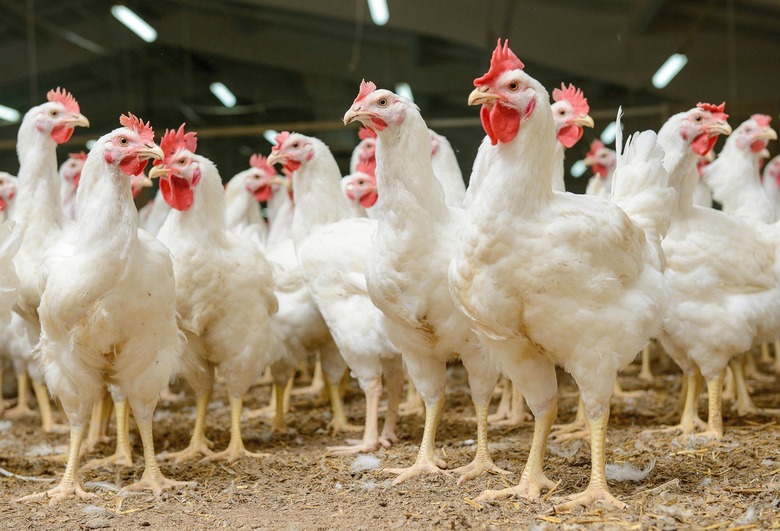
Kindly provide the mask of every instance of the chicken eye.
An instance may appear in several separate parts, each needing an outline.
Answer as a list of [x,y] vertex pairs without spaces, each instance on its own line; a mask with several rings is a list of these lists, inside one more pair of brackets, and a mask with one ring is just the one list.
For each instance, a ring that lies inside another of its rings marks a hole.
[[377,101],[377,105],[380,107],[387,107],[388,103],[389,103],[387,98],[382,98]]
[[178,163],[181,165],[185,165],[187,161],[186,160],[185,158],[180,158],[182,159],[179,159]]
[[521,85],[517,82],[513,82],[508,85],[509,90],[514,92],[515,91],[519,90],[520,86]]
[[119,137],[118,142],[121,146],[125,146],[128,145],[129,142],[127,138],[125,137]]
[[357,184],[362,186],[363,185],[366,183],[362,180],[358,180],[357,183]]
[[58,116],[59,112],[60,111],[54,110],[52,110],[49,112],[50,116],[54,117]]
[[694,117],[694,121],[697,123],[700,123],[702,121],[702,117],[701,115],[697,115]]
[[750,127],[746,127],[744,130],[744,132],[749,134],[750,133],[752,132],[752,128]]
[[566,112],[564,109],[560,109],[558,112],[558,113],[560,116],[564,116]]
[[299,143],[297,142],[295,142],[290,146],[296,149],[299,147]]

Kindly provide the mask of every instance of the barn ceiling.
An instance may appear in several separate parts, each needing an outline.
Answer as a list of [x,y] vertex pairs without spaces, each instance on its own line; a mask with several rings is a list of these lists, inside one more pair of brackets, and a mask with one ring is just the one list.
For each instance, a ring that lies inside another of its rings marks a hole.
[[[474,78],[484,73],[497,38],[506,36],[530,73],[550,88],[571,81],[586,91],[597,125],[568,156],[568,163],[577,159],[623,104],[627,129],[658,128],[666,116],[701,101],[726,102],[734,125],[756,111],[777,115],[780,110],[780,3],[776,0],[388,0],[390,19],[385,27],[372,24],[365,0],[137,0],[124,3],[158,30],[158,39],[149,45],[125,28],[110,13],[111,2],[96,0],[0,0],[0,104],[23,111],[43,100],[48,89],[61,85],[74,93],[93,126],[78,132],[61,153],[83,149],[86,141],[116,127],[119,114],[130,111],[150,121],[159,130],[186,122],[200,133],[202,152],[217,162],[225,179],[244,168],[252,151],[268,153],[271,145],[260,136],[264,130],[290,128],[324,138],[339,159],[343,170],[356,138],[355,130],[341,126],[339,120],[355,96],[362,77],[392,89],[397,82],[408,82],[428,124],[450,138],[467,175],[482,134],[475,110],[464,104]],[[690,62],[664,90],[654,89],[649,79],[670,54],[684,52]],[[0,170],[15,172],[18,168],[13,146],[18,125],[0,122]],[[213,81],[223,81],[239,99],[235,108],[225,108],[208,89]],[[583,183],[571,181],[576,190]]]

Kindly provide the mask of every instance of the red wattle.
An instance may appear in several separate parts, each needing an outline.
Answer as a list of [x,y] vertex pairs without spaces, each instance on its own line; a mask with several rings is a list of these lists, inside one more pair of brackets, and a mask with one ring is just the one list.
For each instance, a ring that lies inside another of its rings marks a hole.
[[135,176],[141,174],[146,168],[148,160],[142,160],[136,155],[130,155],[125,157],[120,161],[119,166],[123,173],[129,176]]
[[757,153],[766,148],[767,143],[765,141],[761,140],[757,140],[750,144],[750,148],[751,152],[756,153]]
[[372,116],[371,119],[371,123],[374,128],[379,131],[383,131],[387,126],[387,123],[383,120],[377,117]]
[[1,196],[0,198],[0,211],[4,211],[7,207],[7,203]]
[[192,205],[194,198],[193,192],[188,181],[186,179],[173,175],[169,175],[161,179],[160,184],[160,189],[164,199],[171,207],[180,211],[186,211]]
[[79,171],[74,177],[72,181],[74,187],[78,187],[80,181],[81,175],[81,171]]
[[583,134],[583,129],[575,125],[570,125],[562,128],[558,133],[557,137],[559,142],[567,149],[572,147],[579,141]]
[[260,187],[252,193],[254,197],[258,202],[266,202],[270,200],[273,194],[273,191],[270,185],[265,185]]
[[718,139],[718,135],[710,137],[707,133],[702,133],[695,138],[691,144],[693,150],[697,155],[702,156],[706,156],[709,152],[714,146]]
[[492,145],[496,145],[498,141],[496,136],[493,131],[492,126],[490,122],[490,110],[487,106],[483,105],[480,111],[480,117],[482,124],[483,128],[488,136],[490,137]]
[[370,208],[375,204],[378,199],[378,194],[375,190],[364,195],[360,198],[359,203],[365,208]]
[[600,164],[595,164],[592,166],[592,170],[594,174],[594,175],[598,176],[602,178],[606,178],[607,176],[607,168],[604,166]]
[[489,113],[489,118],[492,130],[496,138],[503,143],[507,143],[513,140],[517,134],[520,128],[520,117],[518,112],[511,108],[496,103]]
[[291,174],[299,169],[302,163],[300,161],[288,159],[283,163],[283,168],[290,174]]
[[74,131],[74,128],[69,128],[64,125],[58,125],[53,128],[50,137],[58,144],[62,144],[68,141],[71,137]]

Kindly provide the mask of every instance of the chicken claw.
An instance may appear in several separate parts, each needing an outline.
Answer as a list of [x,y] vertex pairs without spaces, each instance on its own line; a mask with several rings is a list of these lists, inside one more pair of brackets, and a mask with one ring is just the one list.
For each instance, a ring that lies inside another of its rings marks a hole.
[[35,501],[48,499],[50,507],[56,505],[75,495],[77,498],[85,500],[97,498],[96,494],[84,491],[79,481],[75,480],[67,481],[63,480],[58,486],[47,491],[26,496],[16,500],[17,503],[26,503]]
[[510,474],[510,472],[501,468],[494,464],[492,460],[489,456],[485,458],[477,456],[470,464],[455,469],[451,472],[458,474],[461,474],[456,483],[459,485],[466,481],[476,478],[486,473],[499,474]]
[[480,494],[475,500],[479,502],[490,502],[505,498],[512,497],[522,498],[534,502],[539,501],[542,490],[550,490],[555,487],[556,483],[552,481],[542,474],[538,477],[532,478],[530,474],[526,475],[524,471],[520,483],[516,486],[498,490],[487,490]]
[[231,442],[227,449],[207,456],[200,460],[200,463],[207,463],[220,460],[224,460],[229,463],[233,462],[243,457],[261,458],[271,456],[267,453],[257,452],[250,452],[244,447],[243,442]]
[[150,490],[155,496],[159,496],[163,490],[171,488],[186,487],[197,486],[197,482],[177,481],[166,478],[158,469],[156,473],[150,473],[144,472],[142,479],[122,489],[119,493],[120,497],[130,492],[136,492],[146,490]]
[[393,485],[397,485],[411,478],[424,474],[443,474],[450,475],[449,471],[445,470],[447,465],[443,460],[433,455],[430,460],[424,458],[418,457],[417,461],[410,467],[404,468],[384,468],[383,472],[399,475],[393,481]]
[[571,501],[555,506],[554,508],[556,512],[567,512],[579,506],[589,506],[596,502],[621,510],[627,507],[625,503],[620,501],[611,494],[606,488],[591,484],[586,490],[581,493],[566,497]]

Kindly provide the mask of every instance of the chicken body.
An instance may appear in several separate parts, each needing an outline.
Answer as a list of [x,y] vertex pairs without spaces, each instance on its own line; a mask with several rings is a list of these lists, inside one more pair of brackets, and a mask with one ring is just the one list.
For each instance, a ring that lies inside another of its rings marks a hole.
[[448,139],[432,130],[429,130],[431,141],[431,162],[434,174],[441,184],[444,193],[444,197],[446,204],[452,207],[461,208],[465,197],[466,189],[465,183],[454,151]]
[[[75,126],[84,126],[89,124],[85,117],[80,114],[78,105],[70,94],[58,90],[48,92],[48,102],[32,108],[25,114],[18,132],[17,149],[20,165],[17,193],[12,217],[18,224],[22,240],[22,244],[14,259],[20,281],[16,311],[22,318],[30,345],[35,345],[40,335],[40,325],[37,310],[40,303],[41,293],[38,276],[42,266],[45,253],[61,238],[62,232],[69,224],[61,209],[60,182],[56,158],[56,144],[68,140]],[[31,362],[31,353],[27,352],[24,362],[28,368],[37,399],[43,430],[47,433],[55,429],[48,394],[36,364]]]
[[765,192],[774,206],[775,216],[776,219],[780,219],[780,156],[776,156],[768,162],[764,168],[762,175],[762,184]]
[[158,189],[154,197],[150,200],[138,211],[139,225],[145,231],[154,236],[158,234],[170,211],[171,207],[163,200],[162,192]]
[[77,220],[48,251],[40,276],[42,292],[40,305],[41,339],[36,349],[50,390],[60,401],[70,423],[71,435],[66,472],[57,488],[22,499],[29,500],[48,496],[55,503],[71,496],[88,497],[81,487],[78,475],[78,457],[84,426],[96,400],[101,399],[104,385],[116,385],[128,400],[141,433],[146,466],[142,480],[126,488],[130,490],[150,489],[157,495],[164,488],[181,485],[164,477],[156,463],[152,437],[152,416],[160,393],[178,367],[181,339],[176,322],[175,294],[172,264],[168,250],[157,240],[137,228],[137,215],[132,199],[130,177],[142,171],[148,157],[162,158],[162,151],[153,143],[151,127],[132,117],[121,120],[125,126],[102,137],[91,151],[84,168],[77,198]]
[[[388,445],[395,440],[395,416],[402,386],[401,355],[387,337],[387,318],[372,303],[366,287],[365,272],[371,250],[371,238],[377,223],[371,219],[350,217],[349,205],[341,190],[339,169],[329,149],[320,140],[295,133],[282,133],[268,162],[283,162],[293,173],[293,188],[296,202],[293,223],[293,239],[306,282],[339,350],[366,396],[366,424],[363,441],[356,445],[330,449],[336,454],[376,450],[380,444]],[[378,432],[377,417],[383,372],[386,376],[389,396],[386,421],[382,436]]]
[[[498,45],[488,74],[474,82],[477,87],[468,101],[483,104],[482,119],[489,136],[482,143],[476,164],[466,202],[466,215],[450,270],[450,289],[455,300],[474,324],[490,355],[522,391],[535,418],[534,440],[519,487],[483,493],[482,500],[514,495],[537,499],[542,489],[553,486],[541,471],[546,439],[557,410],[555,365],[560,365],[573,376],[580,390],[591,434],[592,477],[586,491],[573,498],[569,505],[603,502],[624,506],[609,493],[604,472],[604,445],[610,398],[618,370],[627,365],[659,329],[669,290],[662,275],[663,258],[657,240],[664,227],[664,206],[668,212],[672,195],[665,182],[668,177],[660,166],[661,156],[651,132],[639,137],[633,154],[642,168],[635,184],[628,184],[624,202],[632,217],[613,202],[598,198],[553,192],[551,184],[555,151],[555,133],[547,90],[522,70],[522,64],[508,48]],[[631,198],[641,194],[641,202]]]
[[[166,200],[173,208],[158,234],[159,239],[171,250],[176,281],[176,307],[188,342],[182,356],[182,375],[195,391],[198,408],[195,427],[189,447],[175,456],[181,458],[189,458],[204,452],[209,460],[220,459],[235,460],[245,455],[256,456],[245,449],[241,435],[240,420],[243,398],[262,370],[273,362],[278,354],[271,326],[271,317],[277,310],[271,269],[257,243],[244,240],[226,228],[226,198],[217,169],[211,161],[194,153],[194,145],[184,145],[192,136],[186,137],[182,127],[177,131],[168,131],[162,142],[166,157],[163,164],[154,168],[153,175],[162,175],[161,187],[164,191]],[[231,410],[231,439],[227,450],[212,455],[205,440],[205,415],[212,389],[215,368],[225,379]]]
[[462,209],[447,206],[441,183],[436,178],[425,140],[429,132],[415,104],[386,90],[377,90],[373,83],[363,83],[359,96],[345,116],[345,122],[357,120],[377,129],[377,180],[379,199],[376,206],[378,223],[367,268],[367,282],[372,301],[387,316],[390,339],[403,353],[405,365],[426,406],[426,426],[418,456],[412,468],[398,470],[397,483],[420,473],[438,472],[446,465],[434,453],[435,432],[444,400],[447,360],[460,357],[468,372],[472,398],[477,413],[479,442],[477,456],[472,464],[459,469],[461,480],[475,477],[494,467],[487,445],[487,415],[490,398],[498,377],[497,366],[485,362],[479,341],[465,316],[456,308],[449,293],[447,273],[457,230],[463,215]]

